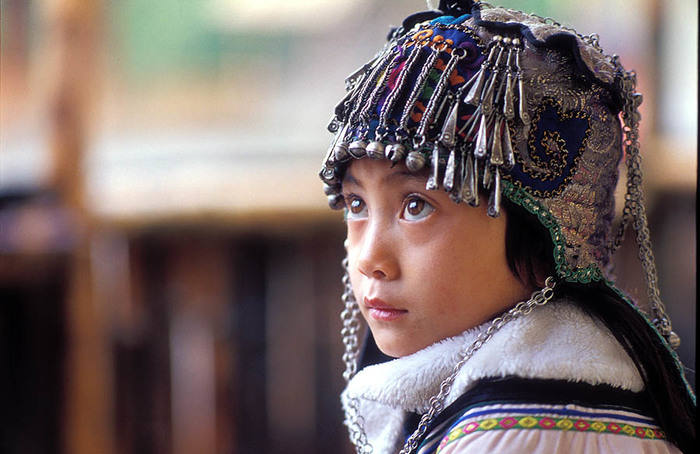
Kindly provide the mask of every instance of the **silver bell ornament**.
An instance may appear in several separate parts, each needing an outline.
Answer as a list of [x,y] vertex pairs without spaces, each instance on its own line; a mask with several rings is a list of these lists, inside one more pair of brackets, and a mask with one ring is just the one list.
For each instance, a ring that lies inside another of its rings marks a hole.
[[385,155],[387,159],[393,162],[398,162],[404,158],[406,154],[406,150],[405,146],[399,143],[394,143],[396,144],[391,144],[386,147],[385,151]]
[[349,154],[353,157],[357,159],[364,157],[367,153],[367,141],[363,140],[355,140],[349,145],[348,150]]
[[334,147],[333,152],[334,157],[336,162],[343,162],[350,158],[348,148],[348,144],[344,142],[340,142]]
[[411,151],[406,158],[406,165],[409,170],[414,173],[420,171],[424,167],[426,162],[426,158],[424,154],[418,151]]
[[383,159],[385,150],[385,145],[380,141],[372,141],[366,148],[367,155],[372,159]]

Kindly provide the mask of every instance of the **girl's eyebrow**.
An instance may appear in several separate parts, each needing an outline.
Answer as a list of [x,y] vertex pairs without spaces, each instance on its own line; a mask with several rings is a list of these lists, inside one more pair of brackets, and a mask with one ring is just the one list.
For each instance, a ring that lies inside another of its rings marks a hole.
[[404,169],[403,171],[397,171],[391,174],[387,178],[387,180],[403,180],[414,181],[421,184],[425,183],[426,177],[421,173],[417,174]]
[[362,186],[360,182],[351,174],[349,170],[348,170],[345,175],[342,181],[342,185],[351,184],[359,187],[362,188]]
[[[421,185],[425,183],[426,177],[421,173],[416,174],[407,170],[398,170],[393,172],[386,177],[386,181],[390,182],[399,181],[415,182]],[[343,186],[347,184],[356,186],[362,189],[363,187],[362,183],[352,175],[352,174],[348,169],[342,181]]]

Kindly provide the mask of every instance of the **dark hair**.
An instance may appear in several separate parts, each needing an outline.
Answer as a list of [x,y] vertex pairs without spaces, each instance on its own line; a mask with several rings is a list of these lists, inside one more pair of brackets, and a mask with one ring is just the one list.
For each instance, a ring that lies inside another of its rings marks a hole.
[[[645,384],[645,390],[656,420],[666,434],[668,439],[674,443],[684,452],[695,452],[695,406],[678,369],[674,358],[644,317],[619,294],[604,282],[595,282],[584,284],[558,282],[555,291],[555,296],[575,302],[592,316],[598,319],[607,327],[633,360]],[[524,283],[534,287],[546,276],[555,274],[552,239],[548,231],[531,213],[505,198],[502,205],[506,214],[506,256],[509,267],[515,276]]]
[[533,288],[542,287],[545,277],[555,275],[555,265],[553,253],[553,244],[548,230],[531,214],[523,208],[504,197],[502,201],[502,207],[506,214],[506,259],[510,270],[521,282]]

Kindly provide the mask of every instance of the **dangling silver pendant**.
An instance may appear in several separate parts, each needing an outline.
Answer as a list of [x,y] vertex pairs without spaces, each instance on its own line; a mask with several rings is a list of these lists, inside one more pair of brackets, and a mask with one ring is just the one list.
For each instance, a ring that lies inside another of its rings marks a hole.
[[404,158],[406,154],[406,150],[405,146],[399,143],[394,143],[387,146],[385,150],[385,155],[387,159],[393,162],[398,162]]
[[486,161],[483,166],[484,170],[483,169],[482,187],[487,190],[491,188],[492,176],[493,176],[491,167]]
[[476,77],[475,81],[467,94],[464,99],[464,103],[470,104],[476,106],[481,102],[481,93],[483,90],[485,79],[485,74],[486,70],[483,66],[479,71],[474,77]]
[[481,104],[482,110],[485,115],[489,115],[494,108],[494,98],[496,87],[497,82],[498,83],[498,72],[493,72],[488,82]]
[[366,152],[368,156],[372,159],[383,159],[385,150],[385,145],[380,141],[372,141],[366,148]]
[[509,69],[506,76],[505,96],[504,97],[503,113],[507,119],[511,119],[515,116],[514,99],[514,91],[513,78],[512,74]]
[[482,110],[485,115],[489,115],[494,108],[494,98],[496,94],[496,91],[500,86],[501,77],[500,62],[505,48],[499,46],[500,48],[491,74],[487,82],[486,88],[481,102]]
[[366,155],[367,141],[363,140],[354,140],[347,148],[348,153],[354,158],[359,159]]
[[451,109],[447,117],[440,136],[439,140],[441,144],[452,150],[456,142],[456,129],[458,118],[458,113],[459,103],[458,101]]
[[474,160],[471,154],[465,151],[466,156],[464,164],[462,187],[460,196],[462,200],[474,206],[479,204],[474,202],[479,200],[476,196],[477,192],[475,164]]
[[422,152],[416,151],[411,151],[406,158],[406,165],[409,170],[414,173],[418,172],[424,167],[426,162],[426,158]]
[[523,82],[522,78],[519,73],[517,77],[518,81],[518,89],[519,107],[518,111],[520,119],[524,125],[529,126],[531,122],[527,109],[527,102],[525,98],[525,94],[523,86]]
[[454,147],[450,152],[447,163],[444,177],[443,182],[443,186],[446,191],[452,191],[454,187],[454,182],[456,169],[455,156],[455,152]]
[[490,162],[492,165],[499,166],[503,164],[504,162],[502,146],[501,130],[503,125],[503,118],[499,116],[494,126],[493,143],[491,146],[491,151]]
[[522,70],[520,64],[520,57],[523,49],[520,45],[520,40],[516,39],[512,42],[517,49],[515,53],[515,72],[518,102],[518,115],[521,121],[526,128],[529,127],[531,120],[528,111],[527,102],[525,98],[526,97],[522,75]]
[[438,189],[439,167],[439,145],[435,143],[433,150],[431,161],[431,174],[427,181],[426,186],[426,190],[434,190]]
[[502,145],[504,157],[504,167],[506,170],[510,170],[514,167],[515,163],[514,155],[509,126],[508,121],[504,121],[504,129],[502,137]]
[[462,127],[458,132],[459,135],[463,135],[465,138],[469,139],[472,135],[478,124],[480,124],[480,120],[483,116],[481,113],[481,107],[478,107],[471,117],[470,116]]
[[484,114],[481,117],[476,139],[475,152],[475,158],[481,159],[486,156],[488,139],[486,131],[487,131],[487,118]]
[[[490,49],[488,58],[482,64],[477,74],[467,83],[472,85],[464,99],[465,103],[476,106],[481,104],[484,87],[486,80],[488,68],[493,67],[496,61],[497,52],[500,52],[500,42],[502,38],[500,35],[496,35],[493,40],[491,49]],[[476,80],[473,83],[472,80]]]
[[494,218],[499,216],[500,214],[501,191],[500,190],[500,170],[496,167],[493,177],[492,191],[490,195],[487,210],[487,215]]

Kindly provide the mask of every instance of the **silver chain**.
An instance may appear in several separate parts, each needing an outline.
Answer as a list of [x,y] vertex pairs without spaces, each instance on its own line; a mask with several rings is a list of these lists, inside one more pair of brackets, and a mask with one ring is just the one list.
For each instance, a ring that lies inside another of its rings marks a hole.
[[[417,429],[408,439],[399,454],[412,454],[418,446],[419,440],[425,433],[430,423],[439,412],[443,409],[445,400],[450,391],[457,376],[463,365],[499,330],[507,323],[529,313],[537,306],[545,305],[554,295],[555,281],[553,277],[548,277],[545,282],[545,287],[533,293],[527,301],[517,303],[514,307],[504,314],[492,320],[490,324],[464,352],[460,361],[455,365],[451,374],[441,382],[439,393],[430,399],[430,406],[428,410],[422,417]],[[347,270],[348,261],[347,257],[343,262],[345,273],[343,280],[345,287],[343,298],[346,307],[341,316],[343,323],[343,342],[345,346],[345,353],[343,357],[346,367],[343,377],[348,381],[357,371],[359,320],[359,309],[353,295]],[[349,398],[346,402],[346,418],[349,428],[350,440],[355,446],[357,454],[370,454],[373,448],[369,443],[363,426],[365,422],[359,412],[359,401],[355,398]]]
[[359,399],[355,398],[349,398],[346,402],[346,419],[348,423],[349,436],[351,443],[355,446],[357,454],[369,454],[373,452],[373,446],[368,442],[364,427],[364,420],[359,411]]
[[627,176],[625,202],[618,230],[610,247],[612,254],[618,249],[624,239],[626,229],[634,213],[638,212],[638,207],[640,203],[642,174],[641,165],[641,158],[639,150],[639,127],[640,115],[637,108],[641,101],[641,95],[636,94],[636,74],[632,72],[626,72],[621,66],[618,58],[615,62],[621,75],[617,86],[623,97],[625,105],[622,114],[625,137],[624,144],[626,156]]
[[348,259],[347,257],[342,261],[345,272],[342,280],[344,287],[342,298],[344,305],[344,309],[341,313],[341,318],[343,325],[341,332],[344,346],[343,361],[345,365],[345,370],[343,373],[343,377],[347,382],[357,373],[357,364],[359,353],[359,334],[361,327],[360,319],[359,315],[360,311],[352,290],[348,271]]
[[420,71],[413,88],[406,102],[405,107],[399,122],[399,130],[404,132],[407,128],[411,112],[415,106],[415,103],[425,83],[437,60],[439,53],[432,51]]
[[[430,98],[424,112],[416,132],[417,137],[426,137],[427,128],[430,124],[439,100],[442,100],[442,95],[448,83],[452,73],[457,63],[466,57],[466,52],[464,49],[454,48],[451,55],[437,83],[433,89],[433,93]],[[439,54],[441,50],[439,46],[435,46],[433,51]]]
[[643,192],[643,176],[639,140],[639,124],[641,117],[638,108],[642,101],[642,95],[636,92],[636,74],[632,71],[626,71],[622,66],[617,56],[613,56],[612,61],[620,75],[618,84],[624,103],[622,114],[625,136],[624,145],[626,157],[627,175],[625,202],[618,230],[610,248],[613,253],[618,249],[624,239],[626,229],[631,219],[636,233],[636,241],[638,248],[638,256],[642,266],[653,324],[666,339],[671,347],[675,349],[680,345],[680,337],[672,331],[671,321],[665,311],[665,307],[660,297],[656,266],[651,244]]
[[430,399],[430,406],[428,410],[421,418],[418,427],[408,439],[399,454],[411,454],[418,448],[420,440],[424,435],[429,425],[434,418],[444,407],[444,402],[451,390],[455,380],[463,365],[499,330],[507,323],[529,313],[537,306],[542,306],[552,299],[554,292],[555,281],[553,277],[548,277],[545,282],[545,287],[533,293],[527,301],[521,302],[504,314],[492,320],[487,329],[479,335],[477,339],[465,350],[460,361],[455,365],[451,374],[441,382],[439,393]]
[[[357,372],[359,353],[359,335],[361,328],[359,307],[353,293],[348,270],[348,257],[343,260],[344,275],[342,279],[344,290],[342,297],[344,308],[341,314],[343,326],[341,333],[344,346],[344,352],[342,357],[345,367],[343,378],[348,382]],[[364,421],[359,412],[359,401],[355,398],[349,398],[346,403],[346,419],[348,426],[350,440],[356,448],[357,454],[369,454],[374,450],[368,442],[364,427]]]

